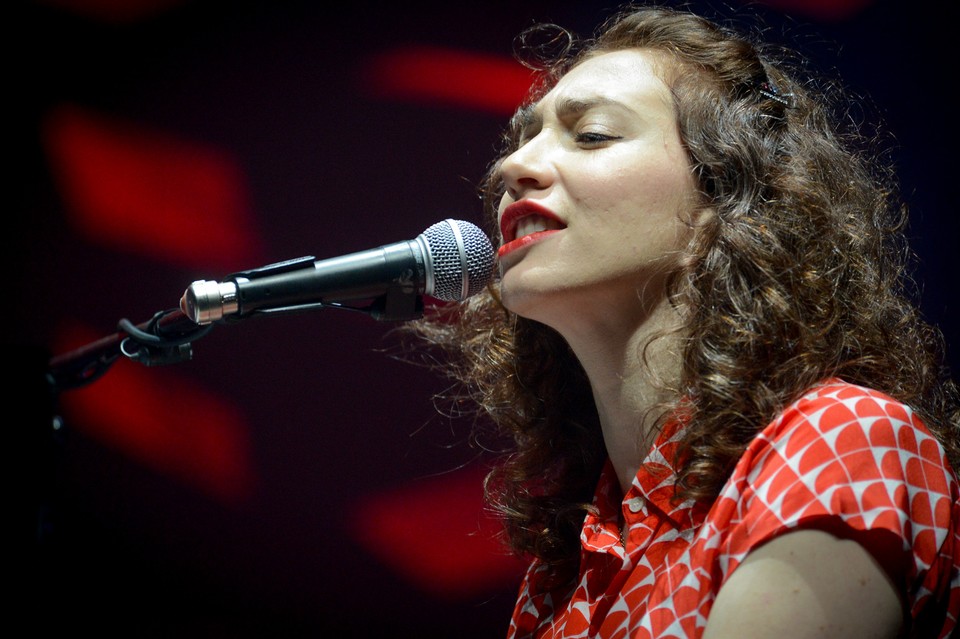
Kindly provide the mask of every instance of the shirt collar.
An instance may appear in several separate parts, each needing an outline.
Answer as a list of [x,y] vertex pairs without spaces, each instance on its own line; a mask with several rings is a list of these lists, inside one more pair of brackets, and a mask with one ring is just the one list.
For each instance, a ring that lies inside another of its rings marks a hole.
[[627,494],[622,496],[616,474],[609,459],[604,466],[593,499],[593,511],[586,516],[581,535],[582,546],[587,550],[612,553],[622,557],[624,552],[620,542],[620,529],[621,513],[631,529],[644,518],[654,515],[667,520],[678,533],[701,526],[708,510],[692,500],[676,501],[675,496],[676,477],[675,456],[679,446],[682,433],[677,421],[670,421],[661,431],[648,454],[642,462]]

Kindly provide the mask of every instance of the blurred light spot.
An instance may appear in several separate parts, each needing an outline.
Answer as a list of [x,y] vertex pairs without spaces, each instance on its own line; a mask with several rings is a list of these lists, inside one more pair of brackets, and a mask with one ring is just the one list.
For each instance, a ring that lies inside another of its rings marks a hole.
[[223,151],[176,138],[146,128],[95,115],[73,107],[62,107],[45,118],[44,139],[53,174],[66,206],[69,220],[89,241],[114,249],[145,254],[163,262],[235,270],[238,265],[261,261],[261,249],[253,216],[249,210],[245,178],[233,158]]
[[373,56],[367,60],[360,75],[366,90],[377,96],[421,102],[447,104],[500,114],[512,114],[524,98],[534,78],[534,72],[507,58],[424,46],[393,49]]
[[[230,403],[205,391],[195,383],[186,383],[166,369],[152,368],[120,357],[103,376],[86,386],[62,392],[58,398],[59,407],[69,427],[125,454],[158,472],[178,480],[227,504],[237,504],[251,497],[255,484],[249,428],[238,409]],[[57,340],[66,355],[96,340],[87,329],[71,326],[62,330]]]
[[482,475],[479,471],[462,470],[374,495],[361,496],[352,517],[348,518],[353,528],[350,532],[366,550],[410,582],[435,596],[448,600],[460,600],[489,593],[495,590],[517,586],[526,564],[509,555],[494,535],[500,530],[498,522],[484,510],[482,500]]

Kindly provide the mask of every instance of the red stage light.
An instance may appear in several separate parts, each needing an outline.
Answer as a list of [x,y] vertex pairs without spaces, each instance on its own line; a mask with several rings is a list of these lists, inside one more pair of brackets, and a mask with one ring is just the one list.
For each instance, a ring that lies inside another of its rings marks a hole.
[[157,132],[141,126],[121,122],[72,107],[64,107],[48,115],[45,122],[45,142],[53,173],[65,202],[68,218],[78,231],[92,242],[118,250],[140,252],[162,261],[197,266],[233,269],[238,265],[260,262],[262,253],[255,222],[249,208],[245,177],[236,162],[226,152]]
[[500,524],[484,510],[482,500],[483,475],[478,471],[468,469],[414,482],[390,491],[359,498],[357,508],[348,519],[351,527],[349,531],[365,549],[401,576],[425,591],[447,600],[461,600],[488,593],[493,590],[518,584],[525,566],[520,560],[509,555],[496,539]]
[[365,90],[382,97],[452,105],[499,114],[511,114],[523,100],[534,78],[534,72],[508,58],[426,46],[413,46],[383,52],[368,59],[360,75]]

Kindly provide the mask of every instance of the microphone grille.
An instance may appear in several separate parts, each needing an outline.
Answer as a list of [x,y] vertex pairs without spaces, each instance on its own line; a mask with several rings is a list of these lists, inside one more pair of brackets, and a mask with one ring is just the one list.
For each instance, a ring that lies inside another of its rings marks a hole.
[[425,230],[421,236],[426,245],[428,255],[427,268],[432,271],[433,290],[426,290],[427,294],[444,301],[457,301],[465,299],[481,291],[492,279],[494,264],[494,252],[489,239],[479,227],[466,221],[448,219],[434,224]]

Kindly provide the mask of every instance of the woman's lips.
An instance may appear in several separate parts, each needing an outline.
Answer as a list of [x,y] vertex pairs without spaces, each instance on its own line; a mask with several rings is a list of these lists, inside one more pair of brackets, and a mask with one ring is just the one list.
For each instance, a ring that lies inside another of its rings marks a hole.
[[[534,201],[526,200],[520,200],[506,207],[503,212],[500,222],[502,236],[506,241],[497,251],[500,258],[539,241],[563,229],[565,225],[552,211]],[[520,222],[530,218],[539,218],[545,222],[546,229],[526,233],[520,237],[515,237],[519,227],[525,227],[521,232],[530,231],[527,224]]]
[[562,229],[552,229],[533,233],[511,241],[506,243],[499,247],[498,252],[498,258],[502,258],[511,253],[539,241],[545,237],[559,232]]

